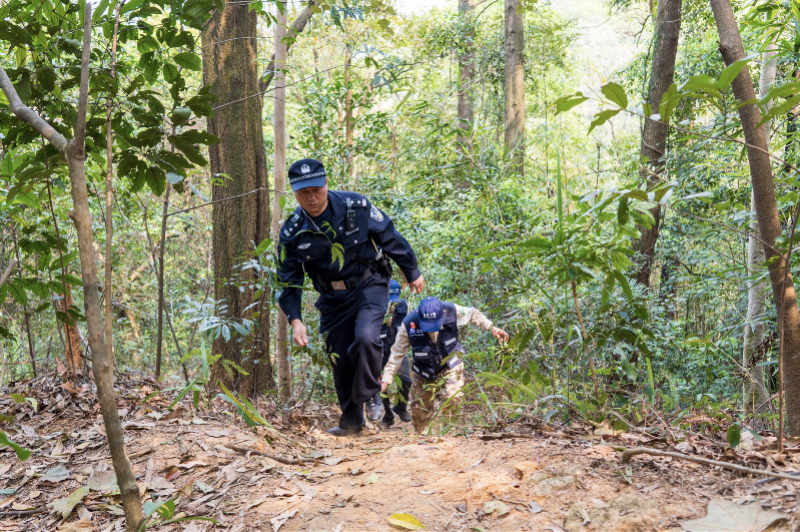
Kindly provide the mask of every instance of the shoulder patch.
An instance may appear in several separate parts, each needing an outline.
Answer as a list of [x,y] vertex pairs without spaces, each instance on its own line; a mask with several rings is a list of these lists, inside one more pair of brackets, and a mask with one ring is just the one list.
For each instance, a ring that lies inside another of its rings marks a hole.
[[379,222],[383,222],[385,218],[383,214],[379,209],[374,206],[372,206],[370,210],[370,214],[371,218]]

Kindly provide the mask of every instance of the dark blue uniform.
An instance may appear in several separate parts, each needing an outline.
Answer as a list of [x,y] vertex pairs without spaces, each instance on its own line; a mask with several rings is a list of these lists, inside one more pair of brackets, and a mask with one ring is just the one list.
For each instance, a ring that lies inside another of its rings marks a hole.
[[301,318],[301,297],[305,274],[309,275],[316,290],[320,295],[315,305],[320,312],[320,333],[326,335],[326,347],[331,360],[335,385],[342,413],[339,425],[343,429],[364,425],[363,404],[379,391],[383,347],[380,332],[389,298],[389,280],[374,271],[376,255],[380,252],[392,259],[400,268],[410,283],[421,277],[415,254],[406,239],[396,231],[392,220],[360,194],[340,191],[328,191],[328,208],[323,214],[313,219],[299,207],[286,220],[280,230],[278,277],[285,287],[279,297],[279,304],[290,322]]
[[[390,320],[384,323],[381,329],[381,337],[383,341],[383,351],[382,370],[386,366],[391,354],[391,349],[399,329],[404,319],[408,313],[408,306],[406,301],[402,298],[397,304],[392,315]],[[408,357],[405,357],[401,365],[396,374],[400,378],[401,384],[399,391],[405,402],[396,404],[395,408],[398,412],[406,410],[408,402],[410,389],[412,383],[410,375],[410,367]],[[394,420],[394,415],[391,408],[391,399],[387,397],[382,399],[384,407],[384,419],[390,422]]]

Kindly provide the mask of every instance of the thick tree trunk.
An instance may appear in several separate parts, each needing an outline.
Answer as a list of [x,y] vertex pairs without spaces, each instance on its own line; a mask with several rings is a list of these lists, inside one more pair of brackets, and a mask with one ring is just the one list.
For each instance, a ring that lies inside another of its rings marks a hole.
[[[752,415],[758,415],[756,409],[768,400],[769,395],[765,387],[763,366],[750,366],[750,362],[759,346],[763,343],[765,324],[761,321],[766,309],[766,283],[751,281],[749,285],[747,312],[743,341],[743,367],[749,368],[749,380],[744,383],[743,397],[744,401],[744,411]],[[759,89],[761,98],[770,90],[776,79],[777,46],[771,41],[763,55]],[[748,274],[752,277],[757,275],[764,262],[764,248],[753,235],[748,238]],[[768,147],[771,139],[771,122],[767,122],[764,126],[765,141]],[[758,234],[759,228],[757,220],[753,219],[750,224],[750,231],[754,234]],[[755,205],[754,194],[751,190],[751,205]],[[765,104],[768,111],[772,106],[771,100]]]
[[[753,200],[766,260],[774,259],[769,265],[770,279],[775,302],[781,316],[781,301],[783,301],[783,345],[785,374],[789,377],[784,384],[789,433],[793,435],[800,435],[800,368],[800,320],[795,289],[791,275],[786,276],[787,282],[784,287],[784,277],[788,266],[782,255],[777,254],[772,249],[776,240],[782,233],[775,195],[772,171],[768,154],[768,148],[763,127],[756,128],[761,119],[761,113],[756,105],[748,104],[738,108],[746,143],[753,189]],[[729,0],[710,0],[719,35],[720,50],[726,66],[745,57],[741,36]],[[732,83],[733,94],[741,102],[753,101],[756,97],[749,69],[746,65]]]
[[506,152],[511,156],[513,170],[520,175],[524,175],[525,143],[525,108],[524,85],[524,17],[519,0],[504,0],[505,20],[505,140]]
[[[663,95],[673,83],[681,20],[682,0],[664,0],[658,3],[656,18],[656,40],[651,69],[648,102],[656,110]],[[640,160],[648,160],[639,171],[641,181],[647,181],[650,188],[659,184],[659,178],[665,163],[666,141],[668,133],[667,123],[646,120],[644,124],[640,149]],[[643,258],[640,268],[636,276],[638,282],[646,286],[650,286],[651,271],[655,255],[655,248],[660,228],[661,208],[657,204],[651,211],[655,221],[651,228],[639,227],[641,234],[637,249]]]
[[461,23],[470,29],[463,36],[463,52],[459,58],[459,72],[458,103],[457,107],[458,127],[457,145],[460,151],[468,154],[472,152],[471,135],[474,119],[474,99],[475,55],[474,32],[472,26],[474,19],[475,0],[459,0],[459,14],[462,19]]
[[[286,155],[285,87],[286,47],[284,40],[286,33],[286,10],[288,6],[284,2],[284,12],[277,8],[277,23],[275,27],[275,61],[276,65],[273,118],[275,146],[274,163],[274,193],[273,212],[271,236],[276,243],[279,239],[279,230],[284,217],[284,213],[279,201],[285,189]],[[286,402],[292,398],[292,381],[288,339],[288,321],[283,311],[278,308],[276,314],[276,360],[278,380],[279,397]]]
[[[257,92],[259,78],[257,69],[257,13],[246,4],[228,4],[210,19],[202,35],[203,53],[203,83],[211,86],[220,103],[238,102],[218,109],[208,121],[208,131],[219,137],[220,142],[209,147],[211,174],[225,174],[224,182],[214,182],[212,196],[215,201],[268,187],[267,171],[262,129],[262,99],[249,97]],[[240,266],[257,245],[269,235],[270,217],[269,194],[264,191],[239,198],[214,204],[212,216],[213,228],[213,253],[215,273],[215,297],[219,304],[218,312],[231,320],[251,319],[254,323],[252,335],[244,339],[232,331],[230,341],[221,336],[214,344],[214,352],[222,354],[223,359],[242,367],[246,375],[219,361],[213,369],[212,382],[219,380],[248,396],[273,386],[272,366],[269,357],[269,294],[263,294],[259,305],[255,305],[253,284],[258,273],[251,269],[242,271]]]

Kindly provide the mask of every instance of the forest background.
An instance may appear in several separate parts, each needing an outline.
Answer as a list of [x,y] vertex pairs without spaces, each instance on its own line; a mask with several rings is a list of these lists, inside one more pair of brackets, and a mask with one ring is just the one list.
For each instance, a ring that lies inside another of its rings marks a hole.
[[[63,155],[12,113],[10,97],[0,96],[1,270],[10,272],[0,291],[0,383],[12,383],[55,370],[69,379],[87,379],[92,357],[91,304],[79,254],[93,250],[102,308],[109,311],[114,366],[118,372],[159,376],[166,384],[199,397],[224,385],[244,397],[265,396],[288,409],[302,401],[336,401],[320,340],[303,350],[289,348],[276,306],[274,222],[296,205],[275,181],[276,102],[285,103],[285,162],[309,156],[325,161],[331,188],[360,191],[390,215],[417,252],[430,295],[480,308],[514,334],[509,345],[497,347],[485,336],[464,331],[470,400],[463,423],[493,423],[533,410],[552,420],[609,420],[620,429],[661,415],[676,426],[698,423],[736,438],[742,428],[782,432],[782,381],[789,404],[787,434],[800,434],[799,394],[797,305],[783,259],[791,256],[798,194],[795,188],[798,14],[794,1],[733,4],[744,44],[741,56],[720,58],[721,16],[707,2],[604,3],[610,16],[625,17],[632,58],[615,71],[596,70],[579,42],[593,33],[544,2],[510,2],[519,26],[508,30],[509,2],[470,2],[407,15],[386,2],[288,3],[283,14],[271,3],[203,0],[111,3],[104,0],[93,6],[86,131],[86,176],[93,248],[79,247],[74,182]],[[0,62],[20,99],[68,139],[79,116],[84,3],[4,0],[0,4]],[[752,133],[769,127],[768,148],[780,159],[767,164],[770,184],[758,194]],[[287,65],[275,68],[274,32],[285,16],[290,27]],[[315,330],[314,294],[308,290],[304,314]],[[758,101],[736,94],[744,80],[762,96]],[[760,107],[766,125],[747,120],[742,110]],[[767,189],[773,191],[774,217],[768,217]],[[787,371],[779,375],[781,344]],[[509,60],[525,69],[509,73]],[[788,309],[777,319],[782,298]],[[669,69],[669,39],[675,44]]]

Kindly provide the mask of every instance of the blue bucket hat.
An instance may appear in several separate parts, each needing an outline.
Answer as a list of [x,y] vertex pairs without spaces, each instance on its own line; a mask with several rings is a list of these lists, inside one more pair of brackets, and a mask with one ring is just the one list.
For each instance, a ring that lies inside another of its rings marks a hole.
[[326,175],[324,165],[320,161],[313,159],[303,159],[292,164],[288,171],[288,175],[292,191],[295,192],[301,189],[309,187],[323,187],[326,183]]
[[437,332],[441,330],[443,321],[444,313],[442,302],[438,299],[434,297],[425,297],[420,303],[418,309],[421,332]]
[[393,279],[390,282],[389,293],[390,303],[397,303],[400,298],[401,288],[399,283]]

